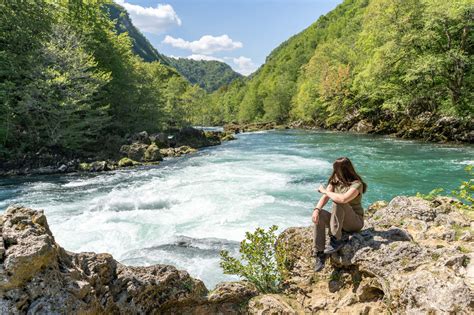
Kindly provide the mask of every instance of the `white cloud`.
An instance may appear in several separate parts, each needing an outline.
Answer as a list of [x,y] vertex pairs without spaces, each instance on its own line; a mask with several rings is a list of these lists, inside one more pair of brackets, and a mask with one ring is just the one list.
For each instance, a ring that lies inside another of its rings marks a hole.
[[195,54],[191,54],[193,55],[185,56],[176,56],[172,55],[168,56],[171,57],[175,59],[179,59],[181,58],[185,59],[202,60],[210,61],[213,60],[224,62],[224,59],[217,57],[209,55]]
[[191,55],[186,57],[187,59],[200,60],[204,60],[208,61],[213,60],[224,62],[225,61],[221,58],[213,56],[207,55],[197,54],[193,54]]
[[227,51],[232,50],[243,47],[242,43],[237,41],[233,41],[228,35],[224,34],[225,35],[218,36],[204,35],[198,40],[190,42],[185,40],[181,38],[175,38],[171,36],[167,35],[163,41],[163,43],[168,44],[176,48],[179,48],[189,50],[196,54],[200,54],[209,55],[219,51]]
[[119,4],[123,6],[128,12],[134,25],[142,31],[150,33],[159,34],[174,26],[179,26],[182,24],[181,20],[170,4],[159,4],[155,7],[141,7],[143,6],[128,3],[123,0],[114,0]]
[[233,58],[232,60],[235,65],[234,70],[244,75],[248,75],[254,72],[258,67],[255,63],[254,64],[252,60],[253,59],[242,56],[241,56],[237,58]]

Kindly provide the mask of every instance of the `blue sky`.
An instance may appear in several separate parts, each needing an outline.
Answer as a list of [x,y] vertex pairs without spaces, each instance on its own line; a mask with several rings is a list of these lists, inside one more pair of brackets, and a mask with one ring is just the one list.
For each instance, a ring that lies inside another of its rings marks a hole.
[[249,74],[264,62],[267,55],[282,42],[312,24],[319,16],[328,12],[337,6],[343,0],[169,0],[165,1],[149,0],[114,0],[127,9],[134,23],[157,49],[161,53],[171,56],[198,59],[216,59],[226,62],[235,70],[245,75]]

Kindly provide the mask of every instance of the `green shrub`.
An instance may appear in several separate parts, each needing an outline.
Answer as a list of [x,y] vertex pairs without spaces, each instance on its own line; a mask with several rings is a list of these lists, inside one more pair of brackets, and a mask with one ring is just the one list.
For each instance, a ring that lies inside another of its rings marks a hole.
[[469,165],[464,168],[468,175],[468,179],[462,181],[460,185],[457,190],[452,190],[452,195],[458,199],[462,203],[461,207],[467,210],[474,210],[474,165]]
[[423,194],[419,192],[417,192],[416,197],[417,197],[430,201],[434,200],[435,198],[439,196],[440,193],[444,191],[444,189],[442,188],[435,188],[427,194]]
[[220,264],[225,274],[232,274],[237,275],[255,284],[258,290],[264,293],[274,293],[280,291],[281,284],[286,272],[284,265],[285,257],[285,252],[281,244],[277,244],[277,236],[274,232],[279,228],[273,224],[267,231],[261,228],[257,228],[254,233],[246,232],[246,238],[241,242],[239,251],[241,255],[241,259],[233,258],[226,249],[220,252],[221,260]]

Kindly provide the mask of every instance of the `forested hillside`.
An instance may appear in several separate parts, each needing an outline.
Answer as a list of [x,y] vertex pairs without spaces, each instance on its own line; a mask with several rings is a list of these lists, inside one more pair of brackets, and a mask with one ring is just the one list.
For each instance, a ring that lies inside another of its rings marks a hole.
[[422,114],[468,118],[474,116],[473,59],[474,39],[472,35],[474,0],[346,0],[334,10],[318,19],[314,24],[282,44],[270,54],[265,63],[246,83],[237,82],[216,92],[212,97],[213,103],[207,116],[212,123],[237,120],[242,122],[263,121],[274,121],[280,123],[299,120],[307,123],[330,127],[355,117],[359,120],[366,119],[390,131],[392,122]]
[[237,79],[243,77],[239,73],[235,72],[230,66],[223,62],[212,60],[195,60],[184,58],[168,58],[168,64],[175,68],[178,72],[188,79],[191,84],[197,84],[202,88],[209,92],[213,92],[222,86],[227,85]]
[[127,34],[118,34],[113,21],[103,6],[111,1],[90,2],[86,5],[79,1],[36,1],[27,3],[15,1],[2,1],[0,5],[0,141],[1,158],[5,160],[33,158],[39,154],[58,154],[70,156],[83,156],[116,149],[126,134],[144,130],[151,132],[188,124],[190,108],[196,107],[199,102],[205,103],[205,91],[196,86],[192,86],[173,69],[158,62],[144,62],[132,52],[132,42]]
[[126,10],[118,4],[113,3],[106,6],[105,8],[110,14],[111,19],[116,21],[116,29],[119,34],[127,32],[132,43],[133,52],[139,56],[145,61],[150,62],[155,61],[159,61],[163,64],[174,68],[192,84],[197,84],[202,88],[209,92],[215,91],[220,87],[229,84],[234,80],[242,76],[233,70],[230,66],[223,62],[211,60],[195,60],[183,58],[174,58],[165,56],[159,53],[143,35],[133,24]]
[[119,5],[115,3],[110,3],[103,8],[109,13],[111,19],[116,21],[115,24],[116,29],[119,34],[127,32],[129,36],[132,43],[132,48],[134,53],[141,57],[143,60],[148,62],[159,61],[163,64],[168,65],[166,58],[158,52],[136,27],[133,24],[127,12],[124,8]]

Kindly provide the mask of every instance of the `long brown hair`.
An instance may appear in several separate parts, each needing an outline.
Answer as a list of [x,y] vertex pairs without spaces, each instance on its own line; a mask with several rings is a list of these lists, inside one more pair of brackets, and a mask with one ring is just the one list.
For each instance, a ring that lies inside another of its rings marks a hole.
[[327,183],[334,186],[341,185],[348,187],[352,184],[352,182],[357,180],[361,182],[363,186],[363,193],[365,193],[367,189],[367,185],[357,173],[355,170],[353,165],[349,158],[345,157],[340,157],[334,161],[333,166],[333,171]]

